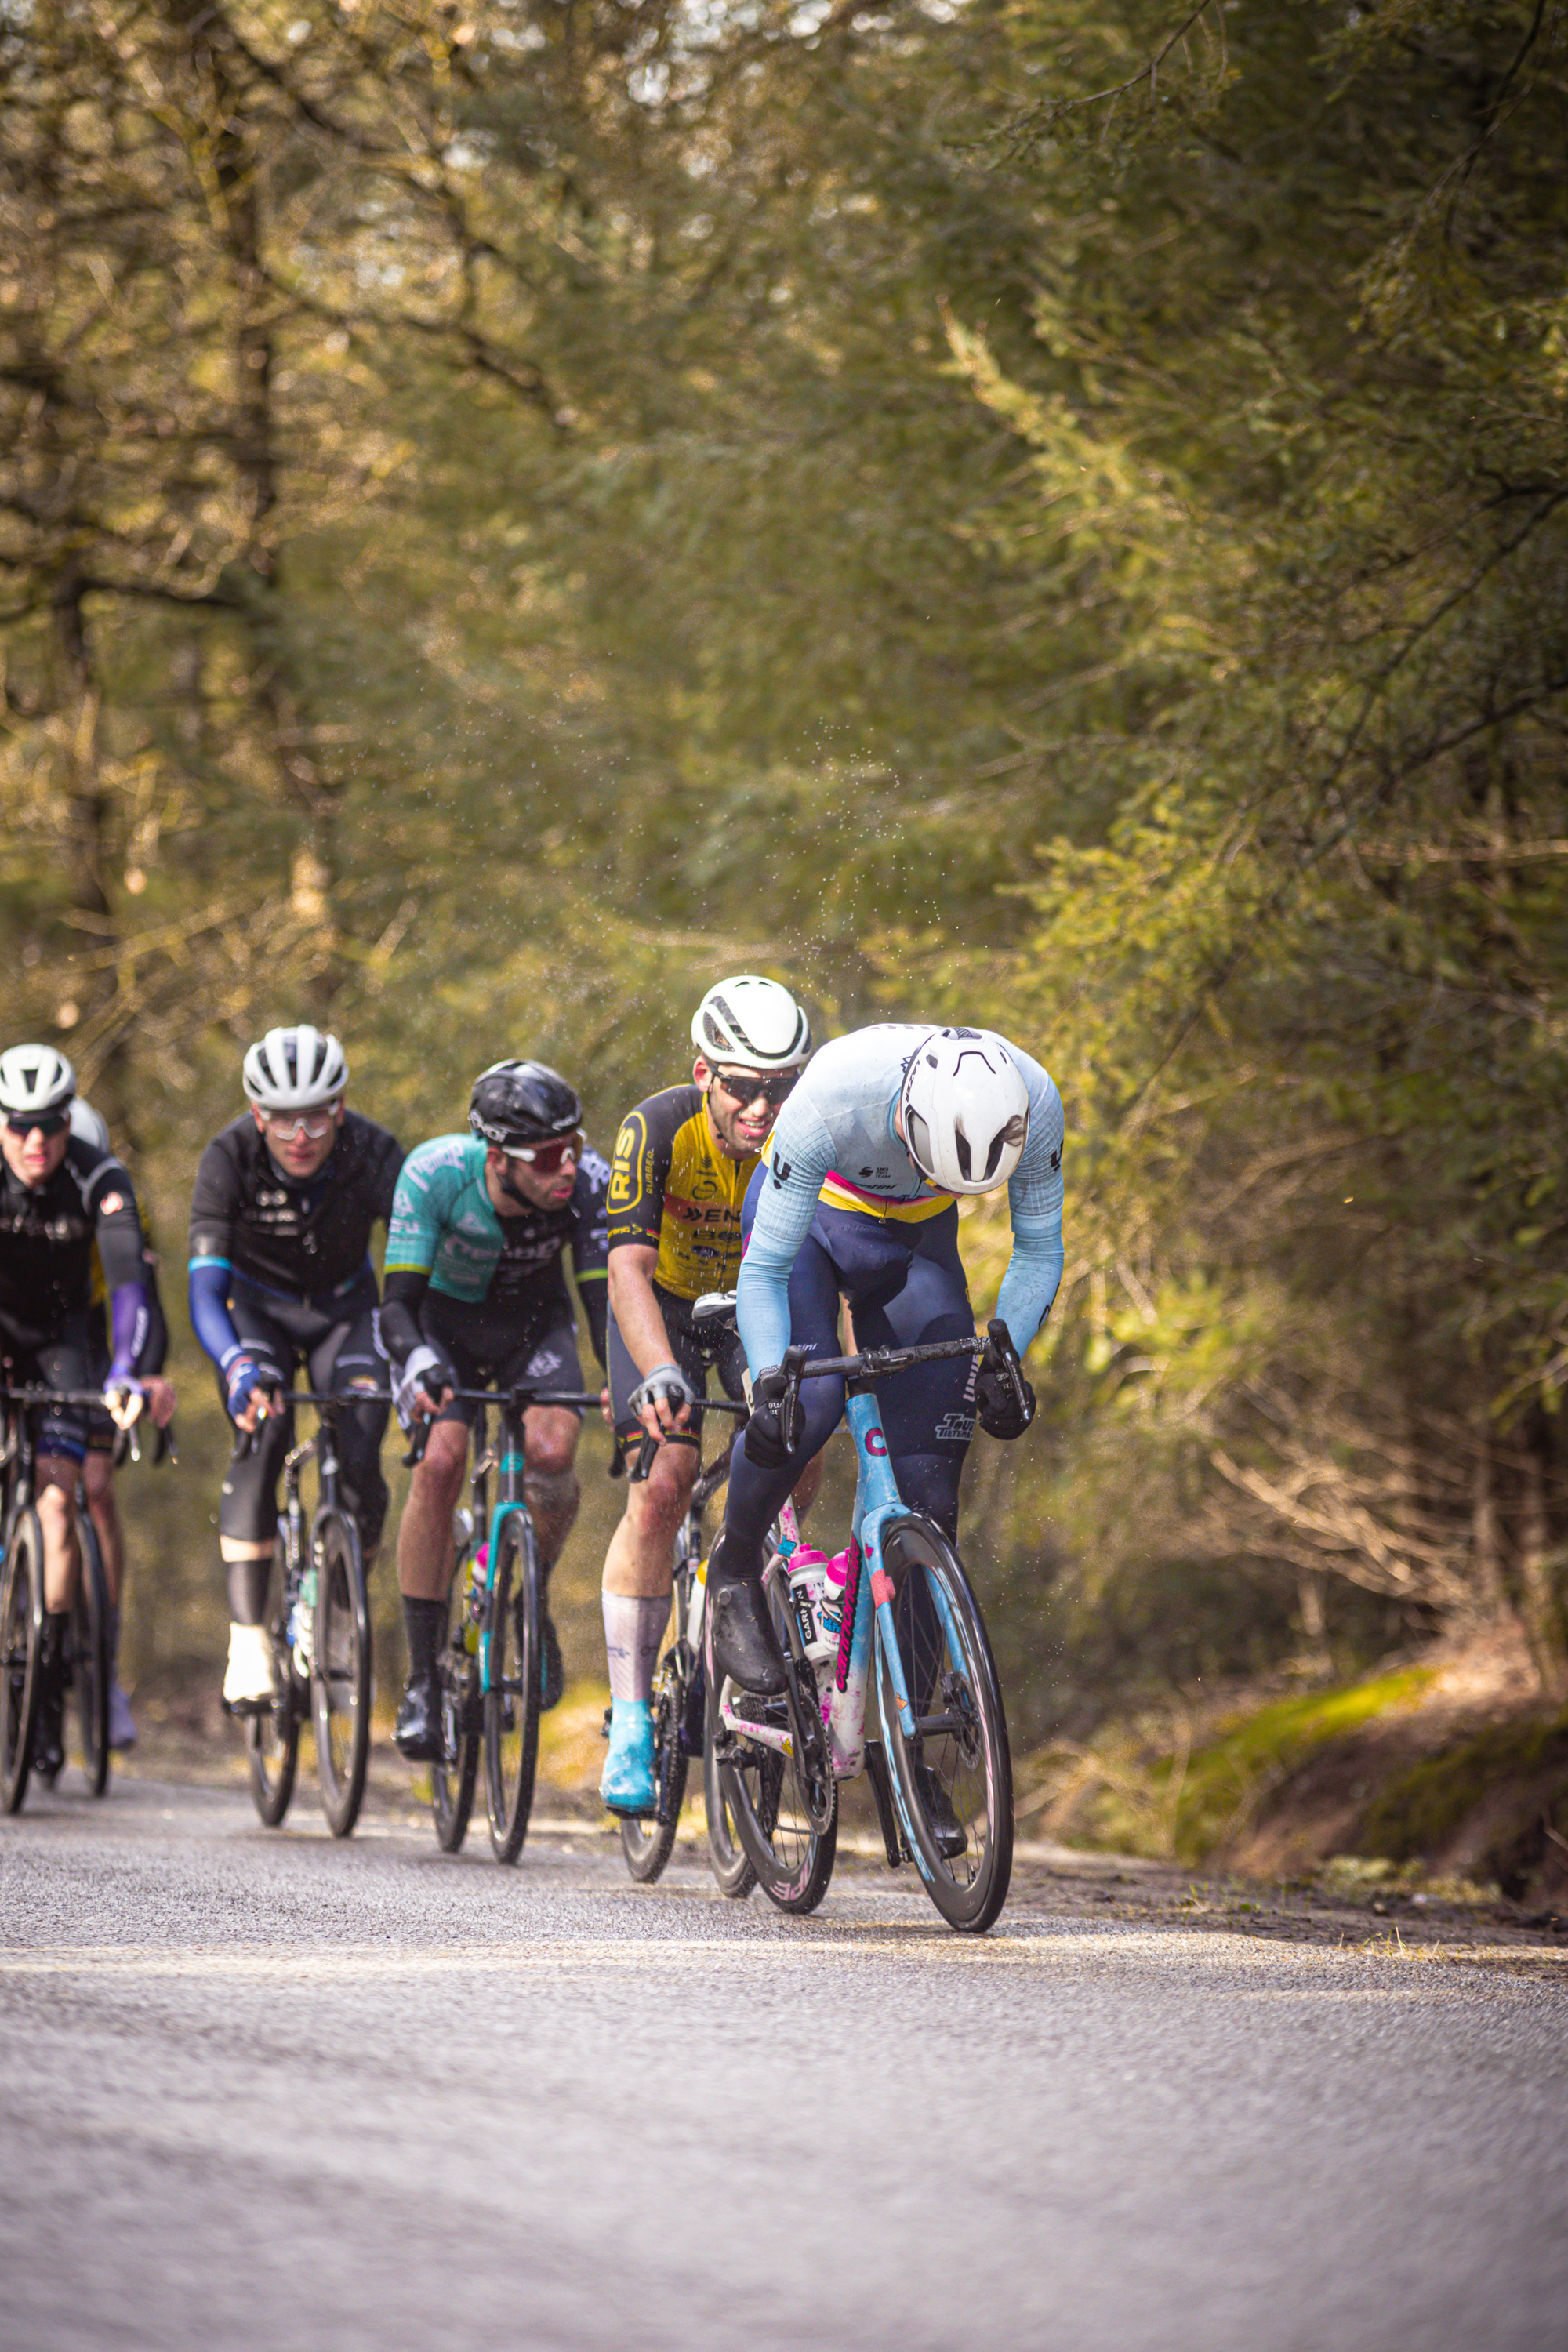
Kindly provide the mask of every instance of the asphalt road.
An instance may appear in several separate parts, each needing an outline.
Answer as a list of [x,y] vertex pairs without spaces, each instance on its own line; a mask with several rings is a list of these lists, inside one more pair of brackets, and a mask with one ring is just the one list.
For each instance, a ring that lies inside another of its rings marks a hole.
[[510,1873],[478,1851],[451,1862],[418,1823],[385,1818],[334,1846],[303,1795],[283,1833],[260,1831],[243,1795],[120,1780],[107,1803],[37,1796],[0,1832],[0,2346],[10,2347],[1048,2347],[1048,2352],[1393,2352],[1568,2344],[1568,2006],[1558,1957],[1346,1948],[1134,1916],[1070,1916],[1040,1873],[983,1943],[950,1935],[905,1878],[846,1867],[813,1922],[721,1900],[695,1856],[642,1891],[599,1840],[540,1838]]

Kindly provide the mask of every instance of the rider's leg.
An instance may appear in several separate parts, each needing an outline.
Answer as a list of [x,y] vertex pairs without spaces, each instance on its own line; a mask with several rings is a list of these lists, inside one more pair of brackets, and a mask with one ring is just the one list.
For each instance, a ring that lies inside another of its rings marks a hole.
[[36,1507],[42,1533],[45,1610],[33,1759],[41,1775],[51,1783],[63,1764],[63,1685],[66,1629],[81,1567],[74,1500],[80,1462],[55,1454],[38,1455],[36,1466]]
[[390,1368],[377,1343],[377,1315],[368,1310],[349,1324],[336,1327],[307,1359],[311,1385],[319,1391],[354,1397],[357,1392],[382,1391],[351,1403],[338,1417],[337,1440],[343,1501],[354,1517],[367,1574],[374,1563],[384,1528],[389,1495],[381,1465],[381,1450],[391,1408],[385,1397]]
[[447,1601],[454,1563],[453,1517],[461,1492],[468,1457],[468,1428],[464,1407],[451,1407],[432,1424],[424,1457],[413,1473],[397,1538],[398,1575],[409,1656],[409,1671],[395,1728],[395,1743],[409,1760],[427,1760],[437,1754],[439,1733],[437,1669],[447,1621]]
[[120,1679],[118,1666],[124,1566],[124,1540],[113,1480],[112,1424],[109,1424],[110,1443],[100,1444],[96,1415],[82,1475],[88,1507],[98,1538],[110,1608],[109,1643],[110,1657],[110,1683],[109,1697],[109,1745],[113,1749],[124,1751],[136,1744],[137,1731],[129,1699]]
[[[229,1648],[222,1689],[226,1706],[269,1700],[273,1691],[271,1645],[266,1628],[271,1565],[277,1537],[277,1486],[285,1455],[292,1441],[292,1416],[264,1417],[249,1437],[236,1430],[232,1453],[220,1492],[218,1514],[219,1545],[230,1604]],[[287,1388],[293,1365],[293,1347],[248,1300],[235,1297],[230,1307],[238,1335],[269,1387]],[[217,1382],[221,1401],[227,1398],[221,1374]]]

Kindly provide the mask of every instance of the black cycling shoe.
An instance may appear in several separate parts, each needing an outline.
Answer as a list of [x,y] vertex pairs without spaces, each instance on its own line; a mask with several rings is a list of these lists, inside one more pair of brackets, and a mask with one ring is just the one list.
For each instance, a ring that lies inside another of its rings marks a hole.
[[547,1606],[541,1606],[541,1628],[542,1654],[541,1711],[548,1711],[558,1706],[564,1693],[565,1684],[563,1660],[556,1628]]
[[63,1722],[66,1664],[64,1641],[67,1618],[50,1612],[44,1618],[38,1662],[38,1691],[35,1717],[32,1756],[33,1769],[47,1784],[52,1787],[64,1765]]
[[708,1581],[708,1606],[714,1674],[719,1682],[728,1675],[739,1687],[763,1696],[781,1696],[787,1687],[784,1660],[760,1579],[731,1575],[716,1584],[710,1561]]
[[394,1744],[405,1759],[411,1761],[432,1761],[442,1754],[442,1739],[439,1691],[435,1675],[409,1680],[400,1702],[394,1732]]
[[916,1783],[921,1803],[939,1853],[946,1860],[955,1860],[965,1853],[968,1843],[967,1834],[954,1814],[946,1789],[934,1769],[929,1765],[920,1764],[915,1767]]

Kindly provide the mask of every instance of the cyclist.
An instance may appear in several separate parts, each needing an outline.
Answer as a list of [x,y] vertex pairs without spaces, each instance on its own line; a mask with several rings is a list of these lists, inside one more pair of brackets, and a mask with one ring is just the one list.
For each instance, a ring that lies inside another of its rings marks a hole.
[[[98,1537],[110,1605],[111,1675],[109,1696],[109,1746],[115,1750],[127,1750],[136,1743],[136,1727],[118,1668],[125,1556],[124,1538],[113,1484],[115,1446],[119,1433],[106,1408],[88,1412],[88,1449],[81,1475],[87,1501]],[[144,1391],[146,1411],[160,1427],[168,1426],[177,1402],[173,1383],[162,1376],[169,1342],[144,1206],[141,1211],[142,1279],[148,1304],[148,1332],[133,1368]],[[110,1360],[106,1283],[95,1243],[90,1265],[94,1339],[91,1385],[106,1378]],[[107,1125],[100,1114],[79,1094],[69,1104],[70,1132],[106,1153],[112,1153]]]
[[374,1222],[389,1220],[403,1150],[388,1129],[344,1108],[348,1065],[336,1037],[303,1024],[269,1029],[245,1055],[241,1079],[251,1108],[207,1144],[198,1166],[190,1223],[189,1308],[196,1337],[217,1368],[219,1391],[237,1437],[220,1495],[218,1527],[232,1615],[223,1698],[231,1709],[263,1706],[273,1695],[271,1652],[265,1622],[277,1524],[276,1483],[293,1437],[292,1414],[276,1404],[301,1360],[315,1391],[366,1395],[340,1414],[337,1433],[345,1498],[356,1517],[367,1570],[379,1543],[388,1497],[379,1454],[389,1411],[384,1391],[385,1360],[377,1339],[378,1292],[368,1248]]
[[[453,1525],[478,1407],[453,1395],[457,1389],[542,1383],[569,1391],[583,1389],[575,1322],[561,1260],[567,1245],[595,1356],[604,1362],[606,1162],[585,1146],[579,1096],[559,1073],[533,1060],[503,1060],[481,1073],[470,1092],[469,1135],[445,1135],[418,1146],[402,1171],[388,1244],[383,1338],[398,1371],[395,1399],[405,1429],[419,1418],[432,1423],[398,1529],[398,1565],[410,1667],[394,1732],[398,1750],[410,1760],[428,1760],[440,1751],[437,1674],[454,1563]],[[565,1680],[559,1642],[547,1605],[548,1577],[575,1519],[580,1493],[574,1465],[582,1417],[575,1408],[534,1407],[524,1413],[525,1483],[541,1558],[544,1707],[558,1704]]]
[[693,1082],[655,1094],[630,1113],[618,1132],[611,1180],[609,1213],[610,1389],[616,1442],[635,1451],[646,1432],[663,1440],[646,1481],[628,1486],[626,1513],[609,1546],[603,1575],[603,1604],[612,1701],[609,1748],[601,1782],[601,1798],[611,1811],[636,1815],[655,1804],[651,1689],[669,1608],[673,1543],[697,1475],[700,1405],[710,1367],[731,1399],[742,1396],[742,1356],[732,1331],[693,1326],[691,1306],[702,1293],[732,1288],[741,1262],[742,1203],[770,1129],[812,1052],[809,1024],[790,991],[775,981],[750,974],[731,977],[710,988],[692,1018]]
[[[837,1354],[840,1296],[849,1301],[857,1347],[907,1345],[961,1337],[975,1328],[958,1247],[958,1198],[1008,1186],[1014,1246],[996,1307],[1021,1355],[1034,1338],[1056,1294],[1062,1268],[1062,1108],[1055,1083],[1032,1057],[989,1031],[886,1024],[854,1033],[826,1045],[782,1113],[748,1195],[748,1239],[738,1286],[738,1327],[746,1355],[752,1409],[729,1484],[724,1526],[709,1566],[708,1594],[714,1670],[763,1695],[784,1689],[783,1664],[761,1584],[765,1532],[803,1465],[819,1451],[843,1411],[843,1383],[825,1377],[802,1385],[795,1426],[784,1427],[783,1356],[790,1345]],[[909,1367],[877,1391],[890,1456],[903,1498],[956,1536],[959,1478],[976,1420],[994,1437],[1016,1438],[1033,1417],[1034,1397],[1011,1349]]]
[[[143,1395],[134,1370],[145,1349],[149,1322],[140,1217],[130,1177],[113,1155],[72,1134],[68,1118],[76,1080],[69,1061],[47,1045],[21,1045],[0,1054],[0,1353],[7,1382],[34,1383],[61,1392],[95,1387],[91,1267],[95,1244],[107,1282],[111,1325],[109,1360],[101,1374],[105,1398],[117,1426],[130,1428],[143,1407]],[[42,1777],[52,1782],[62,1764],[65,1630],[80,1568],[74,1499],[88,1444],[85,1410],[63,1404],[45,1411],[38,1432],[36,1504],[43,1538],[45,1606],[34,1761]]]

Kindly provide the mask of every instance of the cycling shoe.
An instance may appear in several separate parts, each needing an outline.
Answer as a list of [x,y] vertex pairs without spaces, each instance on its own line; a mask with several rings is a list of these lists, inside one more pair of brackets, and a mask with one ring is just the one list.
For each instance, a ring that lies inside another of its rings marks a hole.
[[563,1695],[565,1685],[563,1660],[557,1631],[547,1605],[541,1608],[542,1663],[542,1683],[541,1709],[548,1712],[559,1704]]
[[32,1748],[33,1768],[44,1781],[52,1787],[64,1764],[63,1725],[65,1672],[64,1639],[66,1617],[50,1612],[45,1616],[38,1661],[38,1685]]
[[647,1700],[619,1700],[613,1703],[609,1738],[609,1749],[600,1784],[600,1796],[608,1810],[620,1814],[637,1816],[654,1813],[657,1803],[654,1779],[655,1746],[651,1706]]
[[410,1678],[400,1701],[394,1733],[394,1742],[399,1753],[409,1761],[431,1761],[442,1753],[439,1693],[435,1676]]
[[761,1580],[735,1575],[716,1583],[710,1562],[708,1582],[708,1606],[711,1652],[716,1681],[729,1675],[739,1687],[763,1696],[781,1696],[787,1688],[784,1664]]

